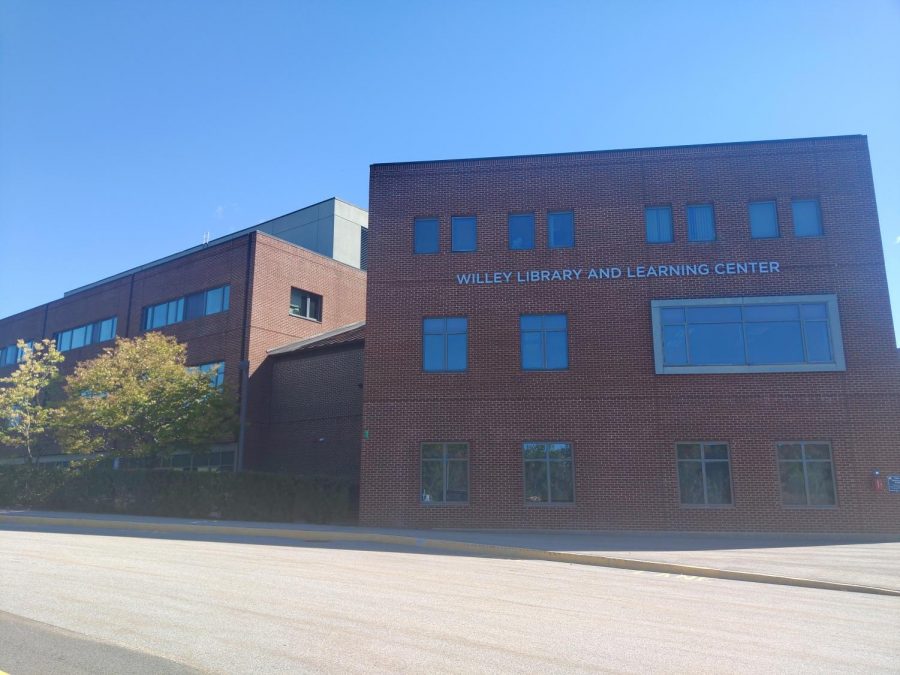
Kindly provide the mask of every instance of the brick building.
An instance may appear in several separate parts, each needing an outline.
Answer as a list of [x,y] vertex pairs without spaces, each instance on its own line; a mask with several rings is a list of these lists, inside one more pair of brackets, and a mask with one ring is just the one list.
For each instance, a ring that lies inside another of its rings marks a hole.
[[[68,374],[78,361],[94,357],[117,337],[133,337],[150,330],[172,335],[187,346],[188,364],[203,367],[218,363],[219,378],[245,405],[242,415],[244,432],[243,467],[252,469],[265,467],[272,399],[272,363],[267,357],[270,349],[364,320],[366,282],[365,263],[367,216],[363,210],[334,198],[65,293],[63,298],[0,320],[0,377],[12,371],[16,363],[15,341],[55,338],[66,359],[60,370]],[[206,466],[231,468],[239,456],[239,438],[219,448],[204,460]],[[281,456],[292,450],[282,442]],[[17,450],[6,449],[5,455],[19,454]],[[183,462],[197,461],[184,456]]]
[[900,375],[866,138],[842,137],[377,165],[372,166],[360,520],[367,525],[434,527],[635,528],[662,530],[883,531],[900,529],[900,495],[885,490],[873,473],[900,474]]

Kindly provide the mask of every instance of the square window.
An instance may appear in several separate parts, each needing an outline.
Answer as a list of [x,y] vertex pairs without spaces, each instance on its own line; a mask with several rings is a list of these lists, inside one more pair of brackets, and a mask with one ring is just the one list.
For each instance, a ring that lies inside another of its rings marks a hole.
[[780,234],[777,216],[776,202],[772,201],[765,202],[756,202],[750,203],[748,207],[751,237],[754,238],[777,238]]
[[421,503],[428,504],[464,503],[468,501],[469,447],[466,443],[452,442],[454,443],[424,443],[421,447]]
[[786,506],[801,506],[828,507],[836,505],[836,493],[831,448],[829,444],[817,442],[778,443],[776,447],[782,497],[782,503]]
[[438,219],[434,218],[419,218],[414,221],[414,253],[418,254],[439,253],[439,226]]
[[568,368],[567,334],[567,316],[563,314],[556,315],[521,315],[520,320],[520,337],[521,365],[524,370],[560,370]]
[[798,237],[806,237],[821,236],[823,233],[819,203],[818,200],[793,200],[792,207],[794,227],[794,234]]
[[671,207],[647,207],[645,210],[645,217],[646,239],[647,243],[669,243],[674,241]]
[[467,370],[467,330],[468,322],[466,317],[423,318],[423,370],[427,372],[461,372]]
[[528,442],[523,445],[524,477],[524,502],[533,504],[546,503],[574,503],[574,477],[572,448],[569,443],[555,442]]
[[451,218],[451,250],[455,252],[468,252],[477,250],[477,221],[475,216],[455,216]]
[[676,445],[680,499],[682,505],[695,506],[723,506],[732,504],[732,499],[729,454],[727,445],[722,443],[705,443],[680,443]]
[[572,211],[548,212],[548,246],[551,248],[569,248],[574,247],[574,215]]
[[322,296],[302,289],[292,288],[289,311],[291,315],[316,321],[322,321],[323,300]]
[[535,244],[535,218],[533,213],[525,213],[521,214],[508,214],[508,247],[512,250],[524,250],[533,249]]

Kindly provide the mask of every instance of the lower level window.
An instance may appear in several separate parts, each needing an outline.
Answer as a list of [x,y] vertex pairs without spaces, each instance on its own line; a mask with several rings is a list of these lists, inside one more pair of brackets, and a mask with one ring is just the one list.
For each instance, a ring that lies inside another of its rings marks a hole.
[[525,501],[529,503],[568,503],[574,501],[574,482],[572,450],[571,444],[558,442],[528,442],[523,445],[525,486]]
[[777,450],[782,498],[784,506],[832,506],[836,504],[836,497],[831,448],[829,444],[817,442],[778,443]]
[[445,443],[424,443],[421,447],[421,503],[456,503],[468,501],[468,465],[469,447],[467,443],[449,442]]
[[681,504],[692,506],[719,506],[732,504],[732,496],[729,457],[727,445],[722,443],[679,443],[677,447],[678,472]]

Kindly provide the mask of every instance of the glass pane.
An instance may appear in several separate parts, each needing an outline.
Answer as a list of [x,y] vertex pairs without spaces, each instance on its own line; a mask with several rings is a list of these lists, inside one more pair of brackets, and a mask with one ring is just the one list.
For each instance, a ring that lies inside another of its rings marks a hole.
[[451,459],[468,459],[468,445],[464,443],[452,443],[447,445],[447,457]]
[[542,319],[543,329],[546,330],[566,330],[567,326],[567,319],[566,315],[543,315]]
[[509,249],[534,249],[534,214],[510,214],[508,219],[509,237]]
[[166,324],[170,325],[178,322],[177,316],[178,306],[178,301],[172,301],[167,304],[167,309]]
[[223,288],[218,288],[207,291],[206,295],[205,314],[208,315],[217,313],[222,311],[223,301]]
[[523,447],[525,459],[543,459],[546,457],[547,449],[546,445],[542,443],[526,443]]
[[443,489],[443,465],[442,461],[425,460],[422,463],[422,494],[421,498],[423,502],[444,502]]
[[742,324],[697,324],[688,326],[689,345],[692,365],[745,364],[745,359],[742,330]]
[[106,341],[112,339],[115,333],[116,318],[104,320],[101,324],[100,332],[99,341]]
[[808,319],[816,319],[827,320],[827,309],[825,303],[818,303],[816,304],[804,304],[801,308],[803,318]]
[[422,459],[441,459],[443,455],[443,444],[435,443],[422,444]]
[[815,460],[831,460],[831,452],[830,447],[826,444],[821,444],[807,443],[804,448],[806,459]]
[[663,324],[670,324],[685,323],[685,316],[684,309],[680,307],[676,308],[662,308],[660,313]]
[[686,319],[688,323],[717,323],[742,322],[742,317],[741,308],[738,306],[697,306],[697,307],[685,307]]
[[185,320],[189,320],[198,318],[204,315],[205,305],[205,294],[201,292],[186,296],[185,301],[184,316]]
[[176,307],[176,322],[180,322],[184,320],[184,315],[185,299],[181,298],[175,301]]
[[728,460],[728,449],[726,444],[709,444],[704,446],[703,451],[704,458],[708,460]]
[[551,443],[547,445],[548,451],[547,453],[550,458],[555,459],[571,459],[572,454],[571,451],[571,445],[567,443]]
[[549,247],[553,248],[574,246],[574,218],[572,212],[553,212],[548,214],[548,231]]
[[647,241],[651,243],[664,243],[673,241],[671,213],[670,208],[658,207],[645,209],[645,220]]
[[71,331],[64,331],[59,335],[58,344],[59,342],[58,349],[61,351],[66,351],[71,349],[71,339],[72,335]]
[[443,335],[425,335],[423,339],[423,368],[427,371],[441,371],[445,369],[444,355],[444,350],[445,344]]
[[663,341],[664,363],[667,365],[684,365],[688,363],[688,359],[687,346],[685,336],[686,334],[684,325],[671,325],[663,327]]
[[86,329],[85,325],[72,330],[71,348],[73,349],[81,347],[85,345]]
[[467,318],[464,317],[446,318],[446,333],[465,333],[467,330]]
[[321,296],[313,294],[308,294],[308,310],[307,317],[316,320],[321,320]]
[[151,328],[158,328],[166,325],[168,303],[162,303],[153,307],[151,311],[153,315]]
[[521,333],[521,360],[523,369],[540,369],[544,368],[542,341],[542,333],[529,331]]
[[546,462],[540,461],[525,461],[525,502],[548,502],[548,488]]
[[831,462],[817,461],[806,463],[807,476],[809,491],[809,505],[834,505],[836,502],[835,496],[834,481]]
[[[464,371],[467,367],[467,335],[464,333],[460,334],[452,334],[447,336],[447,370],[454,371]],[[436,336],[427,336],[431,338]]]
[[427,318],[423,320],[423,331],[426,333],[438,334],[439,333],[444,333],[446,329],[446,320],[442,318]]
[[776,206],[775,202],[758,202],[749,204],[749,210],[751,237],[758,238],[779,237],[779,232],[777,217]]
[[802,456],[801,444],[780,444],[777,448],[778,460],[800,460]]
[[439,228],[437,219],[416,219],[414,226],[414,253],[435,253],[439,251]]
[[713,209],[711,205],[696,205],[687,207],[688,225],[688,239],[691,241],[710,241],[715,240],[716,236],[714,220]]
[[807,361],[812,362],[833,362],[833,357],[830,345],[830,338],[827,322],[819,321],[806,321],[804,325],[806,335],[807,357]]
[[804,505],[807,503],[806,498],[806,491],[803,473],[803,466],[802,462],[787,462],[783,461],[779,463],[780,479],[783,503],[786,505]]
[[697,460],[701,459],[701,448],[699,444],[677,444],[677,453],[678,459],[695,459]]
[[520,318],[520,329],[525,330],[540,330],[542,327],[542,319],[541,315],[522,315]]
[[474,251],[477,247],[477,230],[475,217],[453,217],[451,220],[451,243],[453,251]]
[[572,502],[574,499],[574,486],[572,466],[572,461],[556,461],[549,464],[550,482],[550,500],[554,502]]
[[732,503],[729,462],[725,461],[714,461],[712,462],[706,462],[707,498],[707,504],[728,504]]
[[745,331],[747,343],[747,356],[749,364],[769,364],[800,363],[804,362],[804,356],[803,343],[799,321],[789,322],[749,323],[745,325]]
[[799,320],[799,309],[797,305],[783,304],[778,305],[747,305],[743,307],[743,314],[744,320],[749,322],[766,321],[795,321]]
[[464,461],[449,461],[447,464],[447,487],[446,500],[449,502],[454,501],[456,502],[468,500],[468,462]]
[[698,461],[678,461],[678,468],[680,491],[681,504],[704,504],[703,481],[701,463]]
[[545,347],[546,351],[545,356],[546,361],[544,366],[548,369],[564,369],[568,367],[567,344],[567,333],[555,331],[545,333]]
[[808,236],[817,236],[822,234],[819,206],[818,201],[814,200],[797,200],[792,203],[793,211],[794,230],[795,236],[799,237]]
[[222,311],[228,310],[230,305],[230,285],[223,286],[223,296]]

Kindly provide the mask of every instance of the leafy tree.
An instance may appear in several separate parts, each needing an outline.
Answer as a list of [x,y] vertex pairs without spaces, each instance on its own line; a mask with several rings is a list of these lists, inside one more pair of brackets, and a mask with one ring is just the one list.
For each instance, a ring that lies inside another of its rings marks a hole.
[[80,363],[66,381],[67,399],[63,407],[59,436],[69,451],[113,450],[122,456],[145,456],[170,453],[178,449],[204,450],[212,442],[232,439],[236,425],[234,397],[211,384],[212,371],[204,373],[186,367],[186,349],[173,338],[157,333],[149,333],[144,336],[130,339],[117,338],[114,346],[94,359]]
[[36,441],[51,429],[57,409],[46,405],[46,393],[59,378],[58,366],[64,359],[52,340],[46,339],[31,344],[18,339],[17,346],[21,353],[21,359],[17,368],[10,376],[0,379],[0,444],[24,448],[25,456],[29,464],[34,462],[33,448]]

